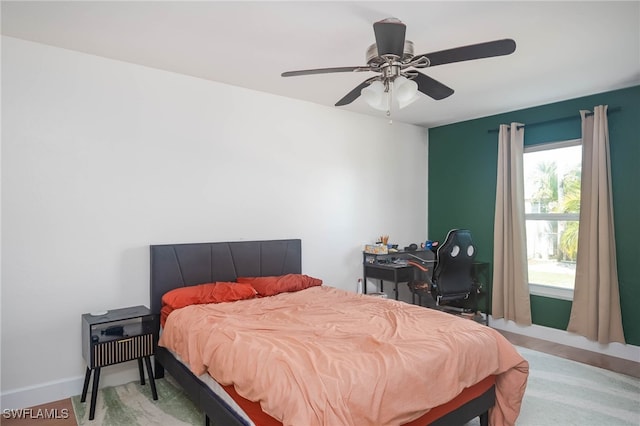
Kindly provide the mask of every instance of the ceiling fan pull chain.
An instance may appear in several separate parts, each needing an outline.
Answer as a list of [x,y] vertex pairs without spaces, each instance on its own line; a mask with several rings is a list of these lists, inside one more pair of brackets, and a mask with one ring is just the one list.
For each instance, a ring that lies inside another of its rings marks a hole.
[[388,125],[392,125],[393,124],[393,120],[391,116],[392,103],[393,99],[394,91],[394,85],[392,80],[389,80],[389,92],[387,98],[387,110],[386,115],[389,119]]
[[391,118],[392,101],[393,93],[393,82],[390,78],[387,81],[387,107],[386,116],[390,118]]

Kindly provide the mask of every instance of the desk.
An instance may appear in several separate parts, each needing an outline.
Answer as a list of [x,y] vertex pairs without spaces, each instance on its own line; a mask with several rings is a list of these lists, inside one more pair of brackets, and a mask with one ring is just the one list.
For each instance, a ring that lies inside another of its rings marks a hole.
[[415,268],[409,265],[392,263],[396,260],[409,260],[414,256],[424,260],[433,261],[435,254],[430,250],[418,250],[411,252],[400,251],[396,253],[380,254],[372,254],[363,252],[363,292],[367,294],[367,278],[376,279],[380,279],[380,292],[384,291],[384,281],[388,281],[394,283],[394,298],[398,301],[398,283],[412,281],[414,278]]

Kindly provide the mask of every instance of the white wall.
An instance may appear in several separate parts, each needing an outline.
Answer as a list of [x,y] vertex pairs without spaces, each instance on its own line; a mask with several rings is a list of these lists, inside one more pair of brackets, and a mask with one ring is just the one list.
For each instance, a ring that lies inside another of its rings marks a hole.
[[[296,238],[303,240],[303,272],[323,279],[329,285],[354,290],[361,273],[361,247],[381,234],[389,234],[393,242],[406,245],[426,238],[427,138],[425,129],[307,103],[11,38],[2,37],[2,299],[1,372],[3,408],[17,408],[80,394],[85,366],[81,356],[80,315],[86,312],[149,303],[149,245],[163,243]],[[135,364],[105,368],[100,382],[110,384],[135,377]]]

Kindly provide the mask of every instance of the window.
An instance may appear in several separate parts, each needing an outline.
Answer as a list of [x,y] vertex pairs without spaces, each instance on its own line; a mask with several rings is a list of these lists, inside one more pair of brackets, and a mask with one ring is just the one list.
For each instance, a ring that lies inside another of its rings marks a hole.
[[581,162],[582,158],[581,139],[525,147],[524,154],[525,218],[526,224],[528,273],[531,293],[571,300],[573,295],[578,238],[580,197]]

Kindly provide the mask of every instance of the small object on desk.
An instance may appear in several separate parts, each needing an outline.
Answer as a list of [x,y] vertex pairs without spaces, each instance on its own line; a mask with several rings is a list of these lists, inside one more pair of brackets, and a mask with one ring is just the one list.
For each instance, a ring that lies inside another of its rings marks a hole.
[[395,259],[391,262],[391,266],[407,266],[408,262],[406,259]]
[[374,245],[370,244],[366,244],[364,249],[365,253],[372,254],[387,254],[388,252],[388,247],[385,245],[378,244]]
[[387,294],[383,292],[375,292],[373,293],[369,293],[369,296],[381,298],[385,298],[384,299],[388,298]]

